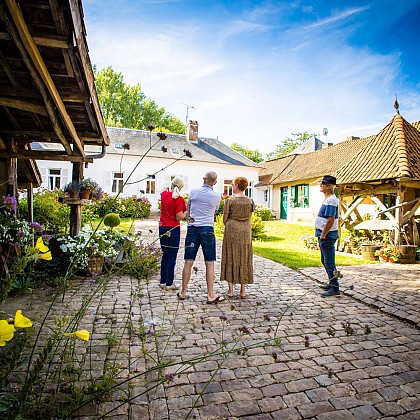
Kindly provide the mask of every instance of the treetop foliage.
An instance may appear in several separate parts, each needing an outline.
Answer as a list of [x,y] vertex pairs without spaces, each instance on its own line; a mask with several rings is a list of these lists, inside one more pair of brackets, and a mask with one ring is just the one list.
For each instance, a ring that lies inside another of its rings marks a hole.
[[[284,156],[290,153],[299,146],[309,140],[313,136],[309,132],[305,131],[306,132],[292,133],[290,134],[294,137],[289,137],[284,140],[279,144],[277,145],[275,150],[271,152],[266,155],[266,160],[276,159]],[[318,133],[313,135],[318,136]]]
[[155,125],[157,131],[163,131],[181,134],[185,134],[186,130],[185,124],[171,114],[163,107],[159,107],[154,100],[146,97],[139,84],[131,85],[124,82],[122,73],[114,71],[110,66],[100,70],[95,66],[93,67],[98,95],[99,100],[105,124],[108,126],[129,128],[147,130],[149,124]]
[[257,163],[261,163],[264,159],[262,155],[258,150],[254,150],[248,149],[244,147],[237,143],[232,143],[230,147],[234,150],[251,160]]

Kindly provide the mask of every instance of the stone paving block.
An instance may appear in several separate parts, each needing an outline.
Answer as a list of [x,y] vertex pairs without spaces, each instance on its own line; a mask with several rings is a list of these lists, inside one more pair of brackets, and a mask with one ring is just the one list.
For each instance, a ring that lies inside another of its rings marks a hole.
[[332,405],[337,409],[347,409],[359,406],[365,404],[354,396],[350,396],[346,397],[336,397],[332,398],[329,400]]
[[274,379],[278,382],[281,383],[285,383],[294,380],[303,379],[303,377],[302,373],[298,370],[289,370],[291,371],[286,371],[277,373],[273,375]]
[[229,393],[225,391],[226,392],[221,392],[206,394],[203,395],[202,398],[205,405],[216,404],[220,404],[232,401],[232,397]]
[[398,401],[398,404],[402,407],[407,411],[409,411],[420,410],[420,398],[418,393],[416,397],[409,397],[403,398]]
[[291,381],[287,383],[286,382],[286,387],[289,392],[297,392],[304,391],[312,389],[317,388],[318,384],[317,383],[314,379],[300,379],[302,380]]
[[316,418],[318,419],[316,420],[354,420],[355,418],[349,411],[345,410],[338,410],[338,411],[323,413],[319,414]]
[[373,406],[369,405],[364,405],[362,406],[356,407],[349,410],[353,415],[356,419],[365,420],[376,419],[381,417],[381,415]]
[[318,389],[314,389],[305,391],[306,395],[309,397],[312,402],[326,401],[333,397],[333,396],[327,389],[323,388],[316,388]]
[[360,393],[362,393],[374,391],[384,387],[385,385],[379,379],[375,378],[376,379],[363,379],[358,381],[352,382],[352,386]]
[[261,412],[265,413],[269,413],[285,408],[285,404],[283,400],[280,396],[276,396],[278,397],[266,397],[258,400],[257,402],[261,410]]
[[234,401],[226,404],[228,409],[231,414],[235,413],[234,415],[238,417],[247,416],[253,416],[261,414],[261,410],[256,401],[250,400],[246,400],[242,401]]
[[283,396],[283,400],[288,408],[293,407],[297,407],[301,406],[305,404],[309,404],[311,402],[310,401],[306,394],[302,392],[298,393],[288,393],[284,395]]
[[409,395],[405,392],[399,387],[395,386],[388,387],[384,388],[378,390],[378,393],[383,397],[385,401],[395,401],[408,396]]
[[297,407],[298,410],[304,418],[313,418],[323,413],[334,411],[334,407],[328,402],[323,401],[325,402],[316,402],[302,405]]
[[395,402],[383,402],[375,405],[375,407],[382,415],[387,416],[396,416],[404,413],[405,411],[400,405]]
[[279,396],[285,395],[287,392],[287,390],[284,384],[276,383],[278,384],[269,385],[261,388],[261,390],[264,396],[270,397]]
[[199,415],[197,418],[205,420],[221,419],[225,419],[230,418],[230,413],[226,404],[213,404],[212,405],[199,408],[198,411],[199,411]]
[[287,408],[285,409],[276,411],[271,413],[272,418],[276,420],[285,420],[283,419],[292,420],[299,420],[302,418],[296,408]]
[[360,369],[354,369],[356,370],[352,370],[345,372],[337,372],[336,374],[340,381],[345,382],[351,382],[349,383],[356,381],[369,378],[369,377],[368,373],[364,370]]

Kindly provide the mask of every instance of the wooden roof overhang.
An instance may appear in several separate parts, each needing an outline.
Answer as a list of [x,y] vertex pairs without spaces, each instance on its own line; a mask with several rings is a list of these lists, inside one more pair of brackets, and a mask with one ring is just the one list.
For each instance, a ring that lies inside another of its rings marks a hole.
[[[73,162],[93,162],[93,158],[85,154],[85,145],[101,145],[103,154],[109,141],[103,120],[95,87],[93,73],[88,53],[81,0],[1,0],[0,5],[0,159],[37,160],[63,160]],[[58,143],[60,151],[31,150],[31,142]]]

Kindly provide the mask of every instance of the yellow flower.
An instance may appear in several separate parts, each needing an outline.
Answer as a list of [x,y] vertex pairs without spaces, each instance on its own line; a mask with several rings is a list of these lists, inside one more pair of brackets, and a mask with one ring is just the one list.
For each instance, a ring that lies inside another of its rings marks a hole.
[[19,328],[28,328],[32,326],[32,322],[26,317],[22,315],[22,311],[17,309],[14,320],[14,325]]
[[10,324],[5,320],[0,320],[0,346],[5,346],[7,341],[9,341],[13,338],[15,330],[14,326]]
[[71,333],[63,333],[65,336],[70,337],[76,337],[85,341],[87,341],[89,340],[90,332],[86,330],[78,330],[78,331]]
[[42,259],[47,260],[49,261],[52,260],[52,256],[48,246],[45,245],[42,239],[42,237],[39,237],[37,240],[35,247],[38,250],[43,254],[39,257]]

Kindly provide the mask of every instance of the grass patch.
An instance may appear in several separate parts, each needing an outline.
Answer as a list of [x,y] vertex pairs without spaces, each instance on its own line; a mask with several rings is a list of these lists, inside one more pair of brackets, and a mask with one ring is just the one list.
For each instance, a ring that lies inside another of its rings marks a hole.
[[[309,234],[314,235],[314,228],[310,226],[286,223],[277,219],[276,221],[269,221],[265,222],[265,235],[259,240],[253,241],[253,249],[255,254],[280,263],[292,269],[321,266],[320,255],[319,250],[310,250],[305,247],[302,240],[300,239],[302,235]],[[345,256],[336,254],[336,266],[359,265],[370,263],[365,260],[354,256]]]
[[[134,223],[133,219],[129,218],[122,218],[121,220],[121,224],[114,228],[114,230],[124,232],[122,233],[134,235]],[[97,219],[91,223],[92,229],[96,228],[100,221],[100,219]],[[107,228],[105,227],[102,222],[100,229]]]

